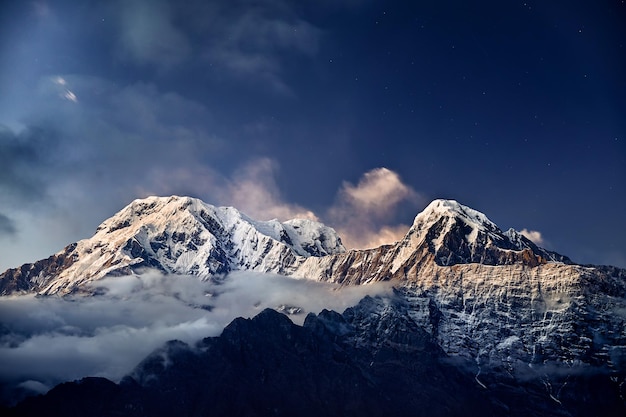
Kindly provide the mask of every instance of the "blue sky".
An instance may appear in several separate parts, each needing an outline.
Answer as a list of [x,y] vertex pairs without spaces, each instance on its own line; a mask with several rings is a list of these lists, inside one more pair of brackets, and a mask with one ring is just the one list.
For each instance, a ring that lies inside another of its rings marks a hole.
[[626,5],[621,0],[528,2],[281,1],[117,1],[8,1],[0,9],[0,270],[46,257],[72,242],[91,236],[98,224],[134,199],[152,195],[191,195],[215,205],[232,205],[259,219],[312,216],[338,229],[352,247],[393,240],[407,229],[414,217],[433,198],[451,198],[485,213],[502,228],[526,229],[544,246],[569,256],[576,262],[626,265],[626,215],[626,30],[619,17],[626,15]]

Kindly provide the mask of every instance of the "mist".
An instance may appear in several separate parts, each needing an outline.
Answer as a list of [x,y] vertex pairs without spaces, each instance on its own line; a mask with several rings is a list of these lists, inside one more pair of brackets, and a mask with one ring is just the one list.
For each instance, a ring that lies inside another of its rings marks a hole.
[[92,284],[93,296],[38,297],[33,295],[12,296],[0,299],[0,384],[6,387],[20,387],[25,390],[44,393],[58,383],[88,376],[105,377],[117,382],[128,373],[146,356],[167,341],[177,339],[191,344],[205,337],[218,336],[226,325],[237,317],[252,317],[266,308],[282,309],[292,307],[300,308],[298,313],[289,316],[295,324],[302,324],[307,313],[318,313],[325,308],[341,312],[356,303],[366,295],[389,293],[390,286],[383,284],[341,288],[336,285],[245,271],[233,273],[220,280],[200,281],[197,276],[163,275],[155,272],[100,280]]

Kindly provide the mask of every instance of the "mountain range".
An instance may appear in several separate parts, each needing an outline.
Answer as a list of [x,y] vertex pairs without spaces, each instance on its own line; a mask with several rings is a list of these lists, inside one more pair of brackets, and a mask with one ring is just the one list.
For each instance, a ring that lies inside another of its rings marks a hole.
[[[172,196],[136,200],[99,226],[93,237],[74,243],[51,257],[0,274],[0,295],[35,293],[41,296],[106,296],[106,289],[98,286],[100,279],[157,271],[166,274],[194,275],[203,280],[225,280],[230,272],[244,270],[351,286],[387,281],[395,288],[392,296],[367,298],[341,314],[330,311],[308,315],[302,327],[270,309],[253,319],[237,319],[218,337],[204,339],[193,346],[173,341],[148,357],[118,384],[102,379],[87,379],[58,386],[42,397],[28,399],[10,412],[20,415],[67,415],[68,398],[83,397],[92,415],[465,415],[552,415],[557,416],[626,415],[626,270],[608,266],[578,265],[563,255],[541,248],[513,229],[503,231],[483,214],[452,200],[435,200],[417,215],[405,237],[393,244],[365,250],[346,250],[334,229],[311,220],[256,221],[233,208],[215,207],[197,199]],[[102,412],[93,411],[96,403]]]

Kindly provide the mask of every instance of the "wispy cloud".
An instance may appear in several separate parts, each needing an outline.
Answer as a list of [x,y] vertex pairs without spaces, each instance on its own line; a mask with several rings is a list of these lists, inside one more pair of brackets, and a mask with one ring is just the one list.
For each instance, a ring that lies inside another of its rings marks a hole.
[[295,56],[312,57],[317,53],[321,30],[297,15],[296,8],[292,2],[280,0],[261,2],[242,0],[205,1],[197,0],[178,2],[167,0],[132,0],[115,2],[110,12],[118,23],[118,54],[120,59],[143,68],[155,69],[162,73],[167,73],[185,66],[198,65],[205,68],[207,75],[217,71],[219,78],[230,78],[281,94],[290,95],[294,93],[283,75],[286,59]]
[[236,172],[231,180],[227,182],[227,186],[220,191],[220,200],[235,207],[254,218],[261,220],[267,220],[276,218],[282,221],[295,218],[303,218],[318,220],[317,216],[311,211],[297,204],[286,202],[275,182],[275,177],[279,168],[276,162],[268,158],[260,158],[249,162]]
[[16,228],[15,224],[13,220],[7,216],[1,213],[0,214],[0,238],[1,238],[8,235],[12,236],[16,234]]
[[178,65],[183,64],[190,55],[192,50],[189,39],[182,29],[174,24],[172,10],[167,0],[132,0],[115,2],[119,6],[114,9],[119,14],[118,18],[120,35],[118,39],[118,51],[121,58],[141,66],[150,66],[161,71],[167,71]]
[[[234,75],[263,82],[276,92],[290,94],[291,90],[282,77],[284,53],[314,56],[317,51],[321,31],[309,23],[300,19],[282,2],[251,3],[243,13],[237,13],[229,22],[228,26],[219,24],[212,28],[211,32],[213,41],[205,54],[207,61],[223,67]],[[231,13],[231,11],[221,10],[222,13]],[[226,21],[226,19],[216,19],[216,21]]]
[[348,247],[361,248],[374,247],[384,243],[391,243],[401,238],[409,229],[409,225],[390,225],[389,222],[393,221],[396,208],[403,203],[410,203],[415,206],[424,202],[424,197],[403,182],[398,174],[386,168],[376,168],[364,174],[357,185],[345,182],[339,192],[336,203],[329,211],[328,216],[336,226],[344,242]]

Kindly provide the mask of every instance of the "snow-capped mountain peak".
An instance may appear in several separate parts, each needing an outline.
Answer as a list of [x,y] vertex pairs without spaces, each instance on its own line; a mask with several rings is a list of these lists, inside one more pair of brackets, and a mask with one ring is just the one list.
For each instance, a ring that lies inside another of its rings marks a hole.
[[411,228],[400,244],[402,252],[412,251],[420,247],[428,248],[428,252],[434,255],[436,263],[440,265],[452,265],[460,263],[507,264],[521,262],[535,264],[550,261],[569,261],[566,257],[550,252],[538,247],[513,229],[504,232],[483,213],[461,204],[454,200],[437,199],[432,202],[420,213],[416,217]]
[[340,239],[332,228],[311,220],[293,220],[283,223],[277,220],[255,221],[233,207],[216,207],[194,198],[173,196],[169,197],[151,197],[136,200],[100,225],[94,236],[71,245],[52,257],[3,274],[6,283],[13,282],[8,288],[23,289],[36,288],[38,292],[45,294],[70,292],[86,283],[111,275],[126,275],[147,267],[166,273],[191,274],[205,278],[241,269],[263,272],[286,273],[308,258],[346,252]]
[[318,222],[302,219],[281,222],[277,220],[262,221],[254,220],[232,207],[216,207],[191,197],[166,197],[151,197],[135,200],[99,226],[94,236],[71,245],[47,259],[7,271],[0,276],[0,293],[7,294],[16,291],[36,291],[44,294],[63,293],[86,288],[83,284],[113,275],[126,275],[149,268],[168,273],[197,275],[202,278],[224,274],[234,270],[247,270],[276,273],[296,277],[347,283],[358,283],[392,279],[408,279],[433,265],[444,267],[461,264],[507,265],[518,264],[533,266],[555,261],[570,263],[567,258],[538,247],[513,229],[504,233],[482,213],[451,200],[435,200],[419,214],[405,237],[395,244],[369,250],[346,251],[334,230]]
[[[437,199],[432,202],[420,213],[416,217],[411,229],[418,232],[430,229],[440,224],[442,231],[448,231],[455,223],[460,221],[465,227],[467,239],[468,243],[474,243],[478,237],[479,232],[499,231],[497,225],[489,220],[483,213],[463,205],[454,200]],[[445,234],[440,233],[438,237]]]
[[416,217],[413,224],[424,223],[435,221],[444,216],[453,217],[463,217],[466,221],[478,224],[489,224],[496,228],[496,225],[488,219],[486,215],[478,211],[459,203],[455,200],[445,199],[435,199],[420,213]]

